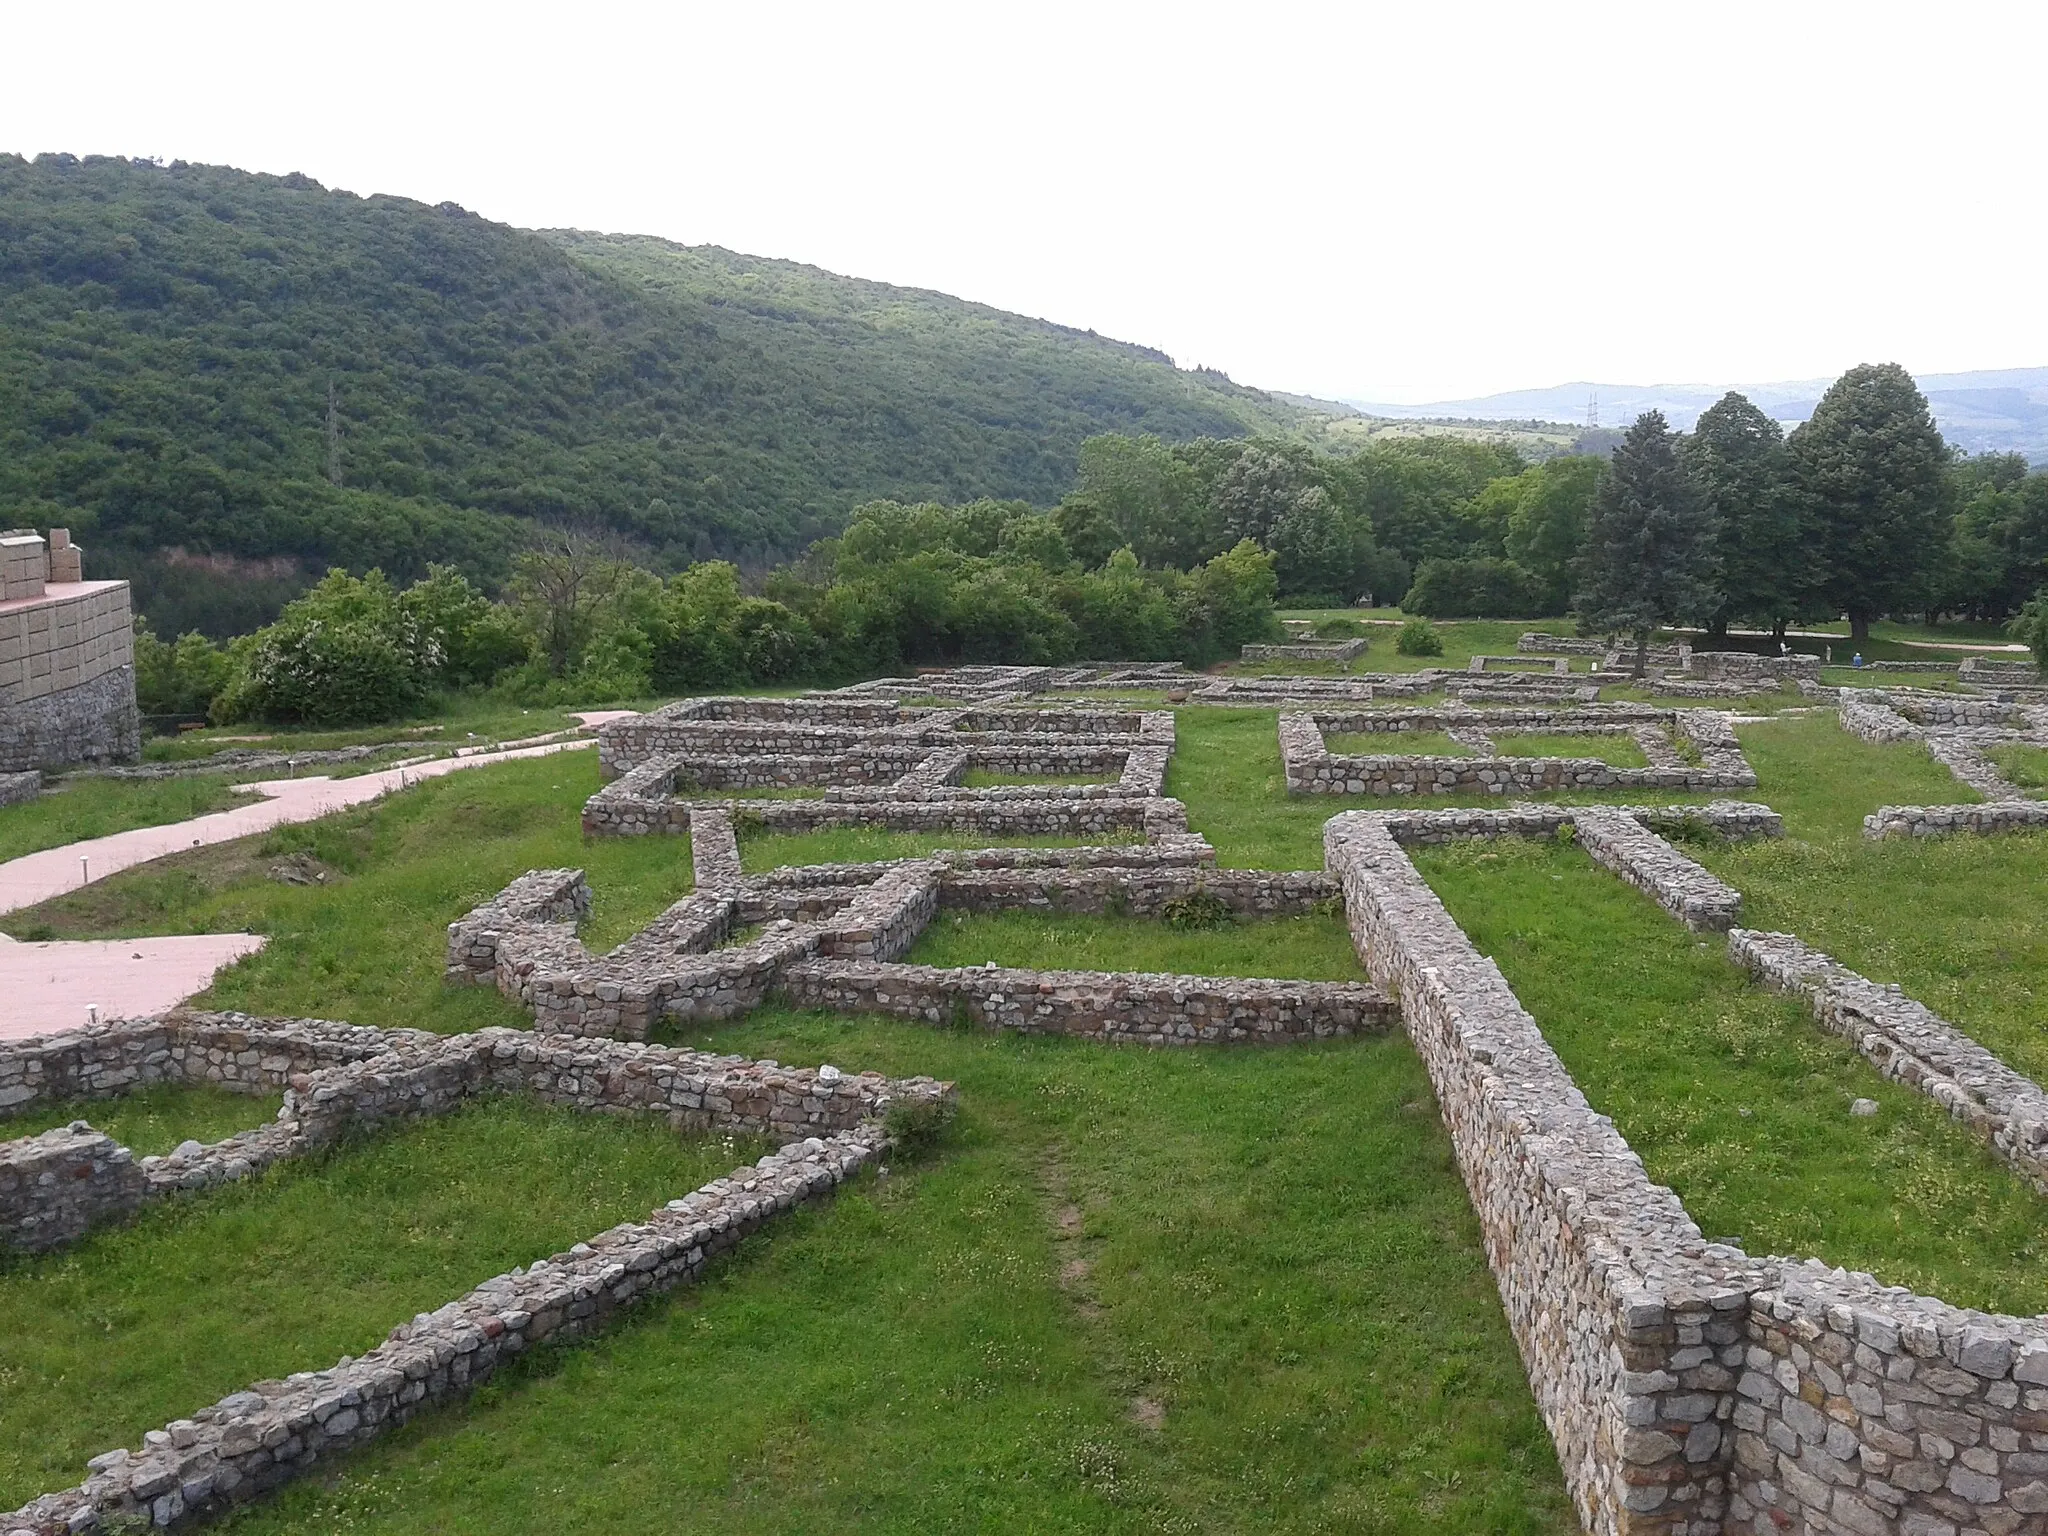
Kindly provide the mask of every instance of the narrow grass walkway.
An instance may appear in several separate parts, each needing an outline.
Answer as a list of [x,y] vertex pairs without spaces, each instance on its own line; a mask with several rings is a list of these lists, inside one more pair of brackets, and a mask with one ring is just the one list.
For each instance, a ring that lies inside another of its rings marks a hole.
[[114,1098],[36,1106],[28,1111],[0,1118],[0,1140],[33,1136],[83,1118],[140,1157],[167,1154],[187,1138],[209,1143],[274,1120],[283,1100],[281,1095],[252,1096],[233,1093],[211,1085],[156,1084]]
[[336,1481],[298,1487],[235,1522],[237,1533],[470,1531],[595,1533],[889,1531],[1564,1533],[1577,1530],[1479,1250],[1476,1228],[1417,1059],[1400,1038],[1291,1050],[1144,1051],[768,1011],[710,1035],[719,1049],[959,1079],[963,1114],[934,1159],[853,1187],[754,1240],[718,1276],[587,1347],[545,1354],[462,1409],[434,1414],[354,1458]]
[[495,1273],[555,1252],[622,1219],[635,1218],[725,1172],[758,1149],[711,1141],[686,1142],[654,1120],[578,1114],[501,1099],[315,1159],[281,1166],[244,1184],[152,1207],[126,1228],[108,1229],[59,1254],[0,1262],[0,1489],[0,1509],[80,1479],[86,1459],[257,1380],[324,1366],[373,1346],[395,1324],[441,1304]]
[[[1492,957],[1596,1109],[1611,1115],[1655,1180],[1672,1185],[1708,1237],[1738,1242],[1752,1253],[1815,1256],[1961,1305],[2026,1314],[2048,1309],[2048,1204],[1928,1098],[1882,1078],[1844,1043],[1819,1031],[1797,1001],[1755,988],[1727,958],[1723,939],[1693,934],[1570,844],[1519,839],[1414,850],[1414,860],[1481,951]],[[1875,1117],[1853,1117],[1849,1105],[1866,1096],[1881,1105]]]
[[1764,783],[1757,794],[1785,814],[1786,840],[1694,849],[1694,855],[1745,894],[1745,925],[1791,932],[1879,983],[1896,984],[2037,1081],[2048,1083],[2048,924],[2042,923],[2048,866],[2048,833],[1871,842],[1861,835],[1861,818],[1882,803],[1959,803],[1977,800],[1916,742],[1873,747],[1845,734],[1829,714],[1743,727],[1743,741]]
[[206,775],[155,781],[132,781],[87,777],[65,780],[33,800],[0,809],[0,862],[133,829],[170,824],[249,803],[249,795],[234,793],[226,776]]

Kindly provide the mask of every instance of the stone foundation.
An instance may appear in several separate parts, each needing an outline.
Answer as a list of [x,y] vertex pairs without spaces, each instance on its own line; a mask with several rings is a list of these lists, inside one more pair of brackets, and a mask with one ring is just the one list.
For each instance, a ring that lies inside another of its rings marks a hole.
[[128,1151],[82,1121],[37,1136],[0,1144],[0,1247],[32,1253],[68,1244],[96,1225],[131,1215],[148,1195],[147,1182]]
[[79,763],[129,762],[140,756],[140,723],[135,702],[135,680],[132,666],[123,665],[78,685],[0,708],[0,770],[55,769]]
[[0,807],[29,802],[37,798],[41,791],[41,775],[39,771],[30,770],[16,773],[0,773]]
[[[1690,791],[1754,787],[1756,779],[1725,716],[1703,710],[1661,710],[1631,705],[1597,705],[1579,709],[1479,711],[1443,709],[1281,715],[1278,730],[1289,794],[1353,794],[1386,796],[1637,788]],[[1477,732],[1489,741],[1505,734],[1550,733],[1628,735],[1654,724],[1698,757],[1698,763],[1685,762],[1674,744],[1669,765],[1622,769],[1593,758],[1410,755],[1406,754],[1342,755],[1330,752],[1326,737],[1332,733],[1385,735],[1391,744],[1410,732]]]

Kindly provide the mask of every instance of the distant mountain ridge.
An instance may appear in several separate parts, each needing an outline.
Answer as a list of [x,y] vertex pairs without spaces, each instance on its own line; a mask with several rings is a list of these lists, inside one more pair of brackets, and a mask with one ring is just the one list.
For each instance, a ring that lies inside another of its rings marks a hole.
[[[1752,385],[1632,385],[1578,382],[1412,406],[1346,401],[1367,415],[1399,420],[1442,418],[1586,422],[1589,403],[1596,403],[1601,426],[1624,426],[1643,410],[1660,409],[1675,427],[1688,431],[1701,413],[1732,387],[1776,419],[1787,424],[1805,421],[1832,379],[1812,379]],[[1916,376],[1946,440],[1972,453],[2019,452],[2035,464],[2048,463],[2048,367],[1988,370]]]
[[1282,399],[1143,347],[928,291],[841,276],[815,267],[644,237],[513,229],[457,207],[326,188],[307,177],[97,157],[0,155],[0,524],[70,525],[102,573],[130,576],[152,620],[247,626],[328,563],[410,577],[439,560],[495,582],[537,526],[580,527],[620,537],[666,567],[715,556],[763,566],[839,529],[861,501],[992,497],[1050,503],[1071,487],[1081,441],[1098,432],[1152,433],[1170,441],[1284,431],[1343,411]]

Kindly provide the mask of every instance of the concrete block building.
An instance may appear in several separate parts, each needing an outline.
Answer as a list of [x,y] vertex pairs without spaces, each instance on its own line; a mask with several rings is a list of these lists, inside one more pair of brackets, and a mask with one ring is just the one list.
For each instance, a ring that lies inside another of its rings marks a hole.
[[129,761],[139,757],[140,731],[136,701],[130,588],[126,581],[85,581],[81,553],[64,529],[51,529],[48,540],[32,530],[0,531],[0,773],[59,768],[83,762]]

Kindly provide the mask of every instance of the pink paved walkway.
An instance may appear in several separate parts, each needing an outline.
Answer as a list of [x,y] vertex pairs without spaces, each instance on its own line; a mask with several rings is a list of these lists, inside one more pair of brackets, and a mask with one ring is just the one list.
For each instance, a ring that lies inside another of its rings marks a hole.
[[96,1006],[100,1020],[157,1015],[210,985],[216,970],[264,947],[265,938],[244,933],[80,942],[30,943],[0,942],[0,1040],[78,1027],[89,1021],[89,1008]]
[[596,743],[588,738],[519,749],[483,751],[340,779],[317,777],[265,781],[236,787],[266,797],[256,803],[164,826],[142,828],[28,855],[0,864],[0,914],[18,910],[148,861],[197,846],[226,842],[283,825],[311,820],[374,799],[421,780],[471,768],[589,748]]

